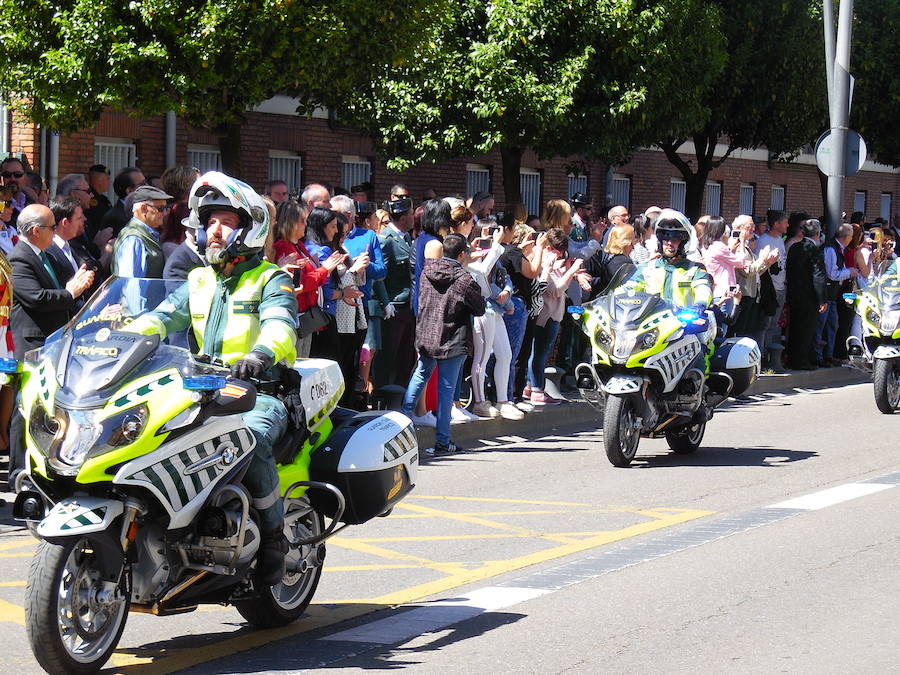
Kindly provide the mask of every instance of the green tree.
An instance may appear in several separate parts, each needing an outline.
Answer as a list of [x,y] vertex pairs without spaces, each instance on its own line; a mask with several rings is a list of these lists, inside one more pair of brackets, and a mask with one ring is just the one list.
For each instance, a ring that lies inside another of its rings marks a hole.
[[519,172],[524,148],[532,148],[542,157],[578,154],[608,160],[621,159],[640,143],[654,140],[663,128],[695,121],[704,111],[689,98],[680,104],[683,92],[711,81],[721,60],[721,49],[714,38],[718,14],[701,0],[676,0],[637,2],[633,0],[492,0],[457,0],[430,29],[409,60],[395,64],[387,77],[372,82],[365,94],[350,101],[340,111],[342,118],[373,133],[390,167],[402,170],[420,162],[487,152],[499,147],[503,162],[503,181],[507,202],[520,201]]
[[900,69],[897,64],[897,56],[900,52],[900,0],[858,0],[854,5],[855,19],[850,69],[856,78],[851,113],[851,126],[859,131],[865,140],[870,153],[883,163],[900,165],[900,136],[897,132],[897,111],[900,107]]
[[32,0],[0,0],[0,89],[9,93],[12,104],[36,122],[66,133],[92,125],[106,107],[152,116],[172,109],[194,126],[218,134],[225,169],[240,175],[240,130],[244,112],[275,94],[283,93],[300,96],[304,108],[348,94],[372,77],[380,77],[389,61],[401,57],[426,19],[425,8],[438,11],[443,0],[317,0],[139,0]]
[[[705,122],[686,131],[661,135],[656,142],[686,181],[686,215],[695,220],[699,216],[704,189],[710,172],[725,162],[736,148],[754,149],[764,146],[775,156],[793,153],[805,144],[812,142],[827,124],[821,8],[819,3],[806,0],[787,2],[783,0],[709,0],[710,6],[718,8],[721,14],[721,38],[728,54],[724,67],[697,100],[708,112]],[[694,141],[694,158],[685,160],[676,150],[686,141]],[[716,159],[715,150],[719,142],[727,146],[724,154]]]

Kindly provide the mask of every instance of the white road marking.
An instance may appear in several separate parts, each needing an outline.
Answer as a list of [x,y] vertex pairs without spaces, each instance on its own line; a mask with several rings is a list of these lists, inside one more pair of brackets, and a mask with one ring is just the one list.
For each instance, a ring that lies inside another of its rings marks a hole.
[[850,483],[771,505],[765,508],[783,509],[816,510],[847,501],[879,492],[895,486],[890,484],[868,483]]
[[400,643],[427,633],[433,633],[458,622],[473,618],[487,611],[496,611],[550,593],[548,589],[505,587],[485,587],[474,591],[464,596],[446,599],[423,605],[416,605],[413,609],[321,638],[328,641],[343,641],[385,645]]

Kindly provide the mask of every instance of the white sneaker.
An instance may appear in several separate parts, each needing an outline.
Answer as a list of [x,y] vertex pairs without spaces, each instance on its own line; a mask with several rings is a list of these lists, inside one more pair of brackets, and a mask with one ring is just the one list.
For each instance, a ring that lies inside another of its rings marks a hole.
[[[451,424],[458,424],[467,422],[471,421],[471,419],[465,410],[454,405],[451,408]],[[475,419],[480,419],[476,417]]]
[[499,411],[490,401],[474,402],[471,412],[480,418],[494,418],[500,415]]
[[536,407],[526,400],[525,400],[514,403],[515,407],[525,413],[533,412]]
[[419,416],[412,414],[409,416],[415,425],[421,427],[427,427],[436,428],[436,418],[431,411],[426,411],[425,415]]
[[501,418],[509,420],[520,420],[524,419],[524,413],[511,402],[506,402],[501,404],[499,411]]
[[472,413],[469,409],[464,407],[460,408],[461,407],[454,406],[454,410],[460,410],[467,420],[472,421],[478,421],[482,419],[481,417]]

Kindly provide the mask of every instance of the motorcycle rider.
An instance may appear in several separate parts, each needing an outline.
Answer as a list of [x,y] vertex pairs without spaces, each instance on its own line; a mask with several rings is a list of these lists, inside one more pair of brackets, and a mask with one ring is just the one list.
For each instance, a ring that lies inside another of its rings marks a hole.
[[[175,291],[154,311],[139,317],[128,329],[145,334],[155,332],[165,336],[191,327],[201,353],[219,359],[230,365],[232,376],[238,379],[264,378],[273,365],[283,362],[291,366],[296,358],[296,301],[291,278],[275,264],[262,260],[261,253],[270,226],[268,212],[263,201],[248,185],[218,172],[208,172],[196,180],[189,197],[190,218],[196,226],[198,246],[208,265],[191,271],[186,282]],[[243,480],[260,518],[261,541],[257,561],[257,578],[264,585],[278,584],[284,574],[287,543],[283,535],[283,507],[273,447],[287,432],[287,412],[281,401],[269,395],[258,394],[254,409],[242,417],[256,440],[253,459]]]
[[[639,266],[629,282],[629,286],[644,292],[657,294],[678,307],[691,307],[702,318],[713,300],[712,282],[703,265],[688,259],[686,249],[691,236],[692,227],[686,216],[673,209],[663,209],[655,222],[657,245],[660,256]],[[704,360],[704,372],[708,373],[714,344],[710,341]]]

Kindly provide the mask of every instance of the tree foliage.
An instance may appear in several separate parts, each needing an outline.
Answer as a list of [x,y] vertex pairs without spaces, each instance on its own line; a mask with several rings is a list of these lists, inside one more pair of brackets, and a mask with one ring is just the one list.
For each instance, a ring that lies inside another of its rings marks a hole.
[[387,78],[373,81],[365,94],[351,101],[339,112],[343,118],[374,132],[391,167],[401,170],[423,161],[502,150],[507,201],[518,199],[518,172],[522,150],[530,146],[544,157],[575,153],[606,159],[620,159],[642,140],[657,137],[660,128],[703,115],[701,107],[681,93],[713,77],[723,54],[712,37],[717,23],[716,11],[699,0],[636,1],[632,0],[492,0],[458,0],[433,24],[408,61],[395,64]]
[[[664,150],[669,161],[681,172],[687,184],[686,210],[692,219],[698,216],[707,178],[712,169],[722,164],[736,148],[754,149],[764,146],[774,155],[794,153],[805,144],[812,142],[827,124],[827,113],[821,4],[813,0],[753,0],[708,0],[710,6],[717,7],[721,15],[721,38],[727,53],[727,61],[715,80],[701,95],[698,101],[708,110],[706,121],[684,133],[673,133],[660,136],[657,144]],[[695,144],[695,158],[686,161],[676,151],[681,144],[690,140]],[[721,141],[728,147],[723,157],[715,158],[716,145]]]
[[150,116],[173,110],[193,125],[227,136],[241,121],[244,112],[277,93],[297,94],[308,105],[352,92],[360,83],[381,75],[387,61],[400,57],[426,18],[425,8],[439,8],[443,0],[317,0],[90,0],[0,0],[0,88],[12,95],[13,104],[39,123],[67,133],[93,124],[106,106]]
[[856,78],[851,113],[851,126],[859,131],[866,141],[869,151],[881,162],[900,166],[900,136],[897,132],[897,111],[900,107],[900,70],[897,60],[900,49],[900,0],[857,0],[854,5],[855,18],[850,69]]

